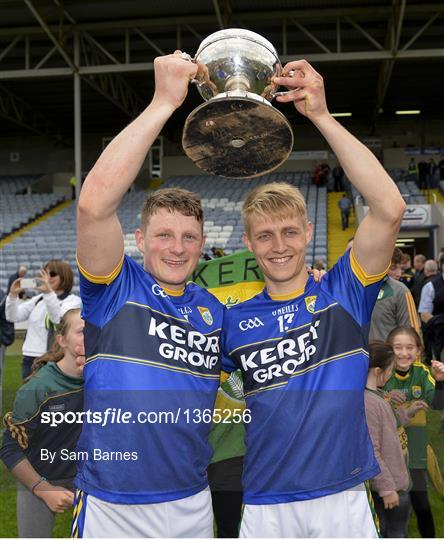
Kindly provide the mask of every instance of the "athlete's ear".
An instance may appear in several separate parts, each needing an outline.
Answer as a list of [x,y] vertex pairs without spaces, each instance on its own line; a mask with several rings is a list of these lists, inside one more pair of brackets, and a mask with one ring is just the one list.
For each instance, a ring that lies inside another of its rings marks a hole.
[[144,235],[141,229],[139,227],[137,230],[136,228],[135,234],[136,244],[139,250],[143,255],[144,253]]
[[203,235],[201,247],[201,251],[203,251],[205,245],[207,240],[207,236],[205,235]]
[[242,238],[244,243],[249,251],[253,252],[252,247],[252,245],[250,241],[246,232],[244,232]]
[[306,225],[306,245],[308,245],[312,239],[313,235],[313,223],[308,221]]

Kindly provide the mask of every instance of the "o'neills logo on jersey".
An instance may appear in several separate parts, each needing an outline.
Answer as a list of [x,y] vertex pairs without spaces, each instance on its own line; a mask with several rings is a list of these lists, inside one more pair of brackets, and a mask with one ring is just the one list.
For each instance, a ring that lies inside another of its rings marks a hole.
[[261,348],[247,353],[240,354],[239,358],[243,369],[247,374],[251,373],[252,379],[258,383],[264,383],[275,378],[290,376],[296,372],[301,365],[309,361],[312,356],[316,353],[316,345],[315,343],[318,338],[317,328],[318,328],[321,320],[316,320],[306,331],[295,337],[288,337],[281,340],[275,345],[271,347],[267,347],[265,342],[261,344]]
[[152,317],[149,324],[148,331],[149,335],[158,338],[164,342],[159,345],[159,355],[166,359],[181,362],[197,367],[203,367],[210,369],[215,367],[219,359],[219,336],[206,336],[197,331],[191,330],[190,331],[180,326],[163,321],[159,321]]

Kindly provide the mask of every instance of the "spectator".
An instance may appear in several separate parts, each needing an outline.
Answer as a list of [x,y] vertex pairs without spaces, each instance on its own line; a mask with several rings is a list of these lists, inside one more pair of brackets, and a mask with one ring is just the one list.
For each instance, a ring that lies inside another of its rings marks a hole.
[[400,421],[384,398],[384,394],[381,390],[390,378],[393,372],[395,355],[391,346],[383,342],[370,342],[369,351],[369,369],[365,393],[365,411],[370,434],[375,452],[381,471],[376,477],[370,480],[370,485],[377,514],[379,518],[381,535],[385,538],[407,538],[410,504],[408,492],[409,486],[407,435]]
[[81,307],[81,301],[79,297],[70,293],[73,285],[74,278],[72,270],[66,262],[59,260],[50,260],[44,266],[37,281],[41,283],[36,289],[41,293],[22,303],[17,296],[20,290],[20,278],[14,281],[6,300],[6,316],[9,321],[14,322],[28,321],[28,327],[26,337],[23,346],[22,379],[26,379],[31,372],[31,367],[35,359],[48,351],[48,342],[53,326],[59,323],[63,314],[69,309]]
[[316,259],[314,263],[314,269],[321,271],[325,270],[325,264],[323,260],[324,259]]
[[[425,262],[424,269],[424,278],[421,284],[420,293],[420,298],[421,298],[423,289],[426,284],[434,279],[438,274],[438,263],[434,259],[430,259]],[[423,336],[425,353],[425,357],[428,365],[434,356],[432,346],[433,335],[435,331],[431,336],[427,330],[427,325],[420,316],[421,322],[421,328]]]
[[427,259],[424,265],[424,280],[422,284],[421,291],[426,283],[427,283],[433,279],[438,273],[438,264],[436,260],[434,259]]
[[349,222],[350,212],[352,207],[352,203],[350,199],[348,198],[346,193],[343,193],[342,197],[338,203],[339,209],[340,207],[342,230],[346,230],[349,226]]
[[438,164],[439,174],[439,178],[441,181],[444,180],[444,154],[441,158],[441,159]]
[[428,165],[427,176],[427,186],[428,188],[432,188],[436,187],[435,180],[435,174],[437,169],[437,165],[434,159],[430,158],[427,165]]
[[5,358],[6,347],[12,344],[15,338],[14,325],[6,320],[5,311],[6,295],[3,289],[0,289],[0,415],[2,412],[2,401],[3,379],[4,362]]
[[[8,294],[10,290],[12,283],[18,279],[21,278],[25,277],[26,274],[28,269],[25,264],[21,264],[16,272],[9,276],[8,280],[7,293]],[[19,293],[19,297],[22,299],[26,296],[25,291],[21,290]]]
[[72,175],[69,181],[71,188],[71,196],[72,200],[75,200],[76,198],[76,193],[77,179],[75,175]]
[[211,249],[211,251],[214,256],[214,258],[217,258],[225,256],[225,253],[223,249],[222,248],[218,248],[215,246],[214,245]]
[[405,285],[398,280],[401,274],[401,261],[402,253],[399,248],[395,248],[393,254],[390,268],[379,293],[377,301],[372,314],[369,339],[385,341],[390,331],[399,326],[411,326],[417,331],[419,331],[419,322],[414,303],[411,293]]
[[422,282],[424,279],[424,265],[426,261],[426,257],[422,254],[418,254],[414,257],[413,264],[415,271],[413,281],[412,291],[412,295],[414,299],[416,307],[420,306],[419,305]]
[[402,252],[399,248],[395,247],[394,252],[392,258],[391,264],[388,270],[388,275],[394,279],[398,280],[399,282],[402,275],[401,260],[402,262]]
[[413,285],[414,272],[411,266],[411,256],[407,253],[403,253],[401,260],[401,266],[402,274],[400,280],[403,283],[411,290]]
[[418,185],[419,189],[425,189],[429,186],[427,182],[428,178],[429,167],[427,163],[423,158],[418,164],[417,168],[418,172]]
[[[393,403],[401,407],[416,405],[417,411],[406,428],[407,433],[409,456],[409,467],[413,484],[410,493],[411,502],[417,518],[420,534],[425,538],[435,538],[435,531],[433,518],[427,494],[426,468],[427,464],[427,445],[426,416],[425,412],[429,406],[439,406],[435,397],[435,384],[438,391],[436,398],[442,398],[443,379],[442,366],[438,361],[432,364],[432,376],[426,366],[421,363],[422,346],[418,333],[410,327],[401,327],[393,330],[389,335],[387,341],[393,347],[396,357],[395,371],[384,387]],[[433,375],[441,382],[436,383]]]
[[418,183],[418,165],[417,165],[414,157],[411,157],[408,167],[408,181],[414,181],[417,185]]
[[344,176],[344,172],[342,168],[338,163],[333,169],[332,171],[332,175],[334,180],[334,191],[339,192],[344,190],[344,185],[343,180]]
[[438,276],[438,272],[439,268],[438,263],[435,259],[427,259],[424,265],[424,278],[421,283],[420,292],[420,298],[421,298],[424,287],[428,283]]
[[330,171],[330,167],[327,163],[323,163],[318,165],[315,169],[314,178],[314,182],[317,187],[320,187],[326,185],[328,180],[328,176]]
[[[77,366],[76,357],[79,351],[83,349],[83,323],[79,309],[73,309],[65,313],[61,320],[54,347],[50,352],[39,358],[35,371],[26,383],[18,390],[12,411],[5,416],[5,429],[0,457],[19,483],[17,491],[17,520],[19,537],[51,537],[55,514],[71,508],[74,497],[72,482],[76,469],[75,460],[67,458],[75,449],[81,427],[80,423],[64,422],[54,427],[49,423],[43,422],[43,413],[47,414],[51,411],[80,412],[83,408],[82,392],[83,388],[82,367]],[[49,456],[53,456],[54,460],[44,459],[44,451]]]
[[418,309],[421,319],[424,324],[424,337],[431,349],[431,358],[444,360],[444,356],[443,352],[444,346],[444,255],[441,254],[439,260],[439,269],[441,273],[433,278],[425,284],[422,290],[420,304]]

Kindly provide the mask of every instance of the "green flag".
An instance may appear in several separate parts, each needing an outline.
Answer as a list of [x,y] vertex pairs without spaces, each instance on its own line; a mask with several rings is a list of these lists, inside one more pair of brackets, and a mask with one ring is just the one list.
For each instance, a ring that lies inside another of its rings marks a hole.
[[228,307],[244,301],[258,294],[264,288],[263,276],[261,271],[258,266],[254,256],[249,250],[243,250],[233,254],[208,261],[201,261],[190,279],[200,286],[206,288]]

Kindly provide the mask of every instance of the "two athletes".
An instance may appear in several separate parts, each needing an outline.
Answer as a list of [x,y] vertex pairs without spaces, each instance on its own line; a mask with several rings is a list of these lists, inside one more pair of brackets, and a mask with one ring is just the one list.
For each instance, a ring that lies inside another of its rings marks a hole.
[[[244,206],[245,240],[264,272],[266,288],[260,295],[226,313],[223,336],[225,370],[243,369],[247,401],[253,416],[247,430],[247,450],[244,481],[246,507],[242,521],[241,536],[377,536],[362,482],[378,473],[365,421],[363,395],[367,371],[366,330],[383,276],[388,267],[405,206],[395,185],[372,154],[331,117],[327,109],[322,79],[305,60],[286,65],[284,75],[292,69],[296,75],[275,80],[293,92],[277,99],[290,102],[316,125],[336,154],[348,177],[369,202],[370,211],[356,233],[354,246],[318,285],[306,276],[305,253],[313,231],[307,220],[304,200],[296,189],[281,184],[264,186],[251,193]],[[197,67],[176,54],[155,59],[156,91],[151,105],[106,148],[83,185],[78,210],[78,253],[84,309],[87,364],[84,371],[86,408],[122,407],[127,410],[177,410],[181,407],[211,408],[217,390],[220,365],[219,340],[224,310],[209,293],[186,281],[197,263],[204,241],[200,203],[190,192],[159,190],[144,206],[141,229],[136,232],[137,246],[144,255],[144,269],[123,255],[123,234],[115,211],[137,174],[154,140],[174,110],[182,104]],[[80,489],[74,522],[74,536],[212,536],[211,504],[205,478],[209,457],[206,425],[181,422],[173,425],[113,426],[108,429],[85,424],[78,449],[137,450],[138,460],[114,463],[84,461],[80,466],[77,482]],[[241,332],[240,322],[259,317],[261,324]]]

